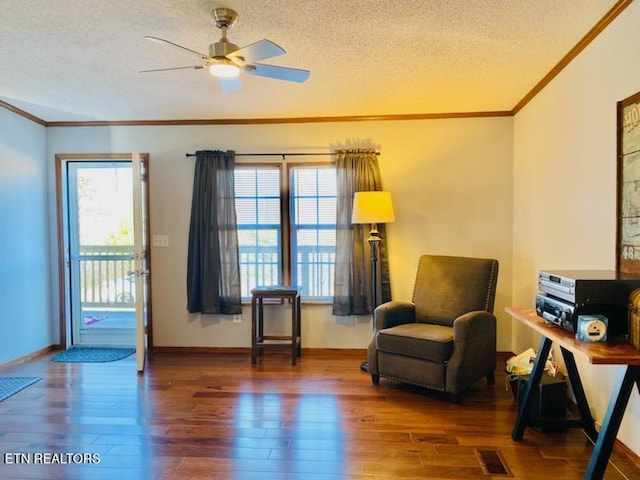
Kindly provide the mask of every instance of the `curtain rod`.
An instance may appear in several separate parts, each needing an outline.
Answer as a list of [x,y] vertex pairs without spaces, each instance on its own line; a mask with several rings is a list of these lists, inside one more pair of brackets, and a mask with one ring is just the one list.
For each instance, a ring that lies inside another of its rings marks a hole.
[[[308,155],[317,156],[326,156],[324,155],[333,156],[336,154],[333,152],[324,152],[322,153],[236,153],[235,156],[281,156],[284,160],[286,156],[304,156]],[[184,155],[187,157],[195,157],[197,154],[187,153]],[[380,155],[380,152],[376,151],[372,153],[376,155]]]

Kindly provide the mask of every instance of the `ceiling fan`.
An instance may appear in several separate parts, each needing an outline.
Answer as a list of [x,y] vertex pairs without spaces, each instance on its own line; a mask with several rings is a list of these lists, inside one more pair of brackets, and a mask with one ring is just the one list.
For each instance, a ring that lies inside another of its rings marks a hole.
[[308,79],[310,72],[306,70],[256,63],[258,61],[286,54],[284,49],[269,40],[265,39],[241,48],[227,40],[227,29],[232,27],[235,23],[238,15],[234,10],[227,8],[216,8],[211,13],[214,23],[222,32],[221,39],[209,46],[209,54],[206,55],[164,39],[150,36],[144,37],[152,41],[172,46],[199,57],[202,61],[200,65],[144,70],[140,73],[187,69],[207,69],[211,75],[217,77],[223,92],[228,92],[240,89],[242,85],[239,75],[241,70],[247,74],[294,82],[302,83]]

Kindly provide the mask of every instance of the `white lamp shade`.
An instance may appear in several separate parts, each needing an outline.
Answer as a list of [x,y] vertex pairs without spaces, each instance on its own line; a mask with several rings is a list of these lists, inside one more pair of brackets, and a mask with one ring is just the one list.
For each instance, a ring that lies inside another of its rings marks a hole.
[[385,191],[364,191],[355,193],[352,214],[352,224],[374,224],[391,223],[395,221],[392,201],[390,193]]

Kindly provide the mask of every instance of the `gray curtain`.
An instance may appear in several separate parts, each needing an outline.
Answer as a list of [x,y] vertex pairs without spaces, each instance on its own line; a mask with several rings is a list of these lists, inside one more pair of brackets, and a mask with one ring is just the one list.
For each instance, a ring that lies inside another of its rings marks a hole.
[[241,294],[238,243],[236,222],[234,181],[235,151],[196,151],[189,238],[187,274],[187,290],[188,304],[187,308],[190,313],[219,314],[241,314]]
[[364,315],[372,313],[372,306],[391,300],[388,254],[384,225],[377,225],[382,238],[379,247],[379,256],[377,265],[378,299],[372,299],[371,250],[367,240],[371,225],[352,225],[351,220],[354,193],[360,191],[378,191],[382,189],[376,152],[372,150],[345,150],[336,152],[337,192],[336,255],[333,308],[333,315]]

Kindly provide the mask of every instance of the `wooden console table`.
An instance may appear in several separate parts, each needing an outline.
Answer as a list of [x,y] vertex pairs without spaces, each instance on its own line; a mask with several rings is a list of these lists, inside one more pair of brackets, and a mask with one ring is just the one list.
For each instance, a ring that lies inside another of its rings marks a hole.
[[[259,287],[251,290],[252,298],[252,364],[256,364],[258,355],[266,347],[291,347],[291,364],[295,366],[297,357],[301,356],[301,318],[300,295],[297,289],[289,286],[272,286],[270,287]],[[291,334],[287,336],[264,335],[264,308],[263,299],[276,299],[289,300],[291,307]]]
[[[586,480],[602,480],[634,383],[640,393],[640,353],[629,343],[623,340],[592,343],[579,342],[572,333],[559,327],[549,324],[535,313],[535,309],[515,307],[507,307],[506,311],[514,318],[542,335],[535,363],[521,401],[515,426],[512,433],[512,439],[517,441],[522,439],[526,425],[532,425],[530,415],[535,393],[538,389],[552,343],[556,342],[560,347],[580,415],[580,419],[542,419],[540,423],[583,428],[588,436],[596,443],[585,476]],[[620,376],[611,396],[607,410],[599,434],[596,430],[575,361],[574,354],[594,365],[621,365],[622,369]]]

